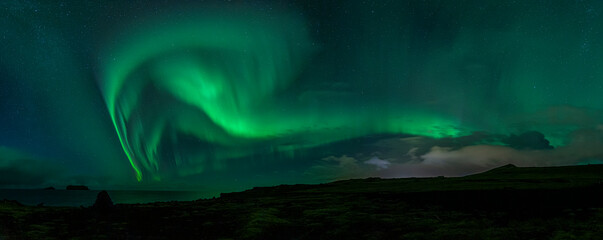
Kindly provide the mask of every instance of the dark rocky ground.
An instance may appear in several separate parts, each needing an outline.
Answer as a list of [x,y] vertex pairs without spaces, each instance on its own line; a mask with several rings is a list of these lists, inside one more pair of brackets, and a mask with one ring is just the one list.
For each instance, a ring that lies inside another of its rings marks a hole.
[[129,205],[117,205],[105,204],[100,207],[81,208],[63,207],[25,206],[9,201],[0,201],[0,240],[7,239],[603,239],[603,165],[542,168],[520,168],[505,166],[485,173],[459,178],[366,179],[341,181],[318,185],[287,185],[254,189],[237,193],[222,194],[220,198],[192,201]]

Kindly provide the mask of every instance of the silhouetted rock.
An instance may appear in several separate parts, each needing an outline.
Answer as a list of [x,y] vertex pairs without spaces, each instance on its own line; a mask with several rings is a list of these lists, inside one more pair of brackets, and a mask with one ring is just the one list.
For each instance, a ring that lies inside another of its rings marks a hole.
[[55,188],[51,186],[49,187],[47,187],[42,190],[55,190]]
[[105,210],[113,208],[114,205],[107,191],[102,190],[104,191],[99,192],[99,193],[93,206],[94,208],[98,209]]
[[82,185],[68,185],[66,188],[66,190],[88,190],[90,189],[86,186]]

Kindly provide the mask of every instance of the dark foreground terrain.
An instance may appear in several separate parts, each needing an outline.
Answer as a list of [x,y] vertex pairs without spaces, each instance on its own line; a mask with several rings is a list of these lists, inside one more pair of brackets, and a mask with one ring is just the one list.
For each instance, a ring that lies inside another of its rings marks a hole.
[[541,168],[521,168],[506,166],[480,174],[458,178],[369,179],[340,181],[322,185],[287,185],[254,189],[237,193],[222,194],[220,198],[194,201],[84,208],[23,206],[16,202],[0,201],[0,240],[9,239],[603,239],[603,165]]

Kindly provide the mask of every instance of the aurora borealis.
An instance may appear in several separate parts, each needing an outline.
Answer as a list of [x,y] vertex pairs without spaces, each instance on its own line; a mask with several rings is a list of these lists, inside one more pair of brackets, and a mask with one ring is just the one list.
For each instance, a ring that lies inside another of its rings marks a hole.
[[510,163],[522,166],[545,166],[599,163],[603,160],[603,4],[599,1],[528,1],[517,3],[493,1],[206,1],[112,1],[103,3],[91,1],[8,1],[0,2],[0,173],[0,185],[12,186],[73,183],[106,186],[170,188],[193,188],[207,186],[231,188],[288,183],[320,182],[346,178],[463,175]]

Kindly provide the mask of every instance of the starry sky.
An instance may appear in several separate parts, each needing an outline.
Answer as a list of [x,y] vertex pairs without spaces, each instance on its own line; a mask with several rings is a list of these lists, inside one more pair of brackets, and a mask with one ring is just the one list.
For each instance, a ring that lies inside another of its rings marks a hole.
[[448,0],[311,1],[61,1],[9,0],[0,2],[0,187],[29,187],[78,184],[110,188],[193,189],[214,188],[220,191],[267,185],[326,182],[340,179],[376,177],[462,176],[510,163],[520,166],[550,166],[603,163],[603,1],[496,1]]

